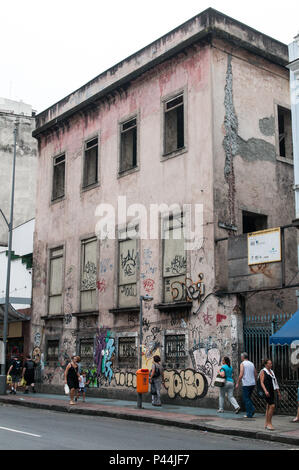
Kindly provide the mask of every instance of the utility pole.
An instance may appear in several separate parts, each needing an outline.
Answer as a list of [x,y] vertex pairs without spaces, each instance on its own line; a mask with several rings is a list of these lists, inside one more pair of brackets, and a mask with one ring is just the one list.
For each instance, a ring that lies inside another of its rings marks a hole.
[[[294,39],[294,40],[289,46],[289,58],[290,62],[288,66],[290,73],[291,102],[292,122],[293,150],[294,174],[295,207],[296,213],[295,221],[293,222],[299,229],[299,33]],[[298,265],[299,270],[299,243],[297,247]],[[299,309],[299,291],[296,291],[297,299]]]
[[1,213],[8,227],[8,248],[7,271],[6,287],[5,306],[4,316],[3,333],[3,364],[1,365],[0,388],[0,394],[6,394],[6,363],[7,343],[8,321],[9,300],[10,284],[11,262],[12,243],[13,227],[14,202],[15,184],[16,151],[16,147],[18,127],[18,123],[16,120],[14,131],[14,147],[13,160],[12,177],[11,200],[10,217],[10,221],[8,222],[1,209]]

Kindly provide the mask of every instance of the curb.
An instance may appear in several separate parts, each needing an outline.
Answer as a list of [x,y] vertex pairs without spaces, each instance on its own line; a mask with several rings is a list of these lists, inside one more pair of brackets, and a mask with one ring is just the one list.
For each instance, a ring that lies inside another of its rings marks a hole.
[[71,407],[67,405],[55,404],[50,405],[45,403],[29,402],[18,400],[11,398],[0,398],[0,403],[39,409],[75,414],[80,414],[94,416],[100,416],[133,421],[144,422],[166,426],[171,426],[186,429],[195,430],[238,437],[267,441],[299,446],[299,438],[277,434],[271,434],[259,431],[244,430],[233,428],[224,428],[216,426],[180,421],[165,417],[159,417],[134,414],[129,414],[125,412],[115,411],[100,409],[99,410],[75,407]]

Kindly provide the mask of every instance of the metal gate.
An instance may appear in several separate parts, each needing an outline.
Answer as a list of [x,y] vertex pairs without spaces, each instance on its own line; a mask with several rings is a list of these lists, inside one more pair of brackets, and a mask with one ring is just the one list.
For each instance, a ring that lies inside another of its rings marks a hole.
[[[296,414],[297,406],[297,389],[299,381],[299,371],[293,371],[290,366],[290,353],[289,346],[271,346],[269,340],[270,336],[276,332],[293,315],[289,314],[272,315],[268,314],[263,316],[248,316],[244,324],[244,349],[248,354],[250,359],[255,365],[258,372],[261,370],[263,359],[268,358],[272,360],[273,364],[273,369],[277,378],[282,396],[282,400],[276,403],[276,412],[279,414],[286,414],[291,415]],[[265,412],[265,401],[258,396],[255,389],[252,397],[256,410],[261,412]]]

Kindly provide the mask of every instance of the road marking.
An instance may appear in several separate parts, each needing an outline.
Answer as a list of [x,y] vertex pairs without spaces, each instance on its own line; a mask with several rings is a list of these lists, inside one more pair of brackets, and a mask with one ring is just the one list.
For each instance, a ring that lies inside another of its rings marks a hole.
[[0,429],[12,432],[23,434],[34,437],[36,437],[40,438],[42,436],[34,434],[30,433],[24,432],[17,430],[4,427],[1,427],[0,425]]

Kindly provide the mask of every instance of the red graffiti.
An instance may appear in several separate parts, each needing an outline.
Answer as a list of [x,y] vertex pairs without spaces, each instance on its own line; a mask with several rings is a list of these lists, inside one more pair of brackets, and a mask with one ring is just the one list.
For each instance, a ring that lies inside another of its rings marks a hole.
[[212,320],[212,315],[211,315],[208,313],[203,313],[203,317],[204,323],[205,325],[209,325],[212,326],[211,322]]
[[228,316],[224,315],[218,313],[216,317],[216,319],[217,325],[227,318],[227,317]]
[[97,281],[97,287],[100,293],[102,293],[106,291],[106,281],[103,279],[99,281]]
[[147,279],[143,281],[143,285],[145,290],[147,293],[151,293],[153,291],[155,282],[153,282],[155,281],[151,279]]

